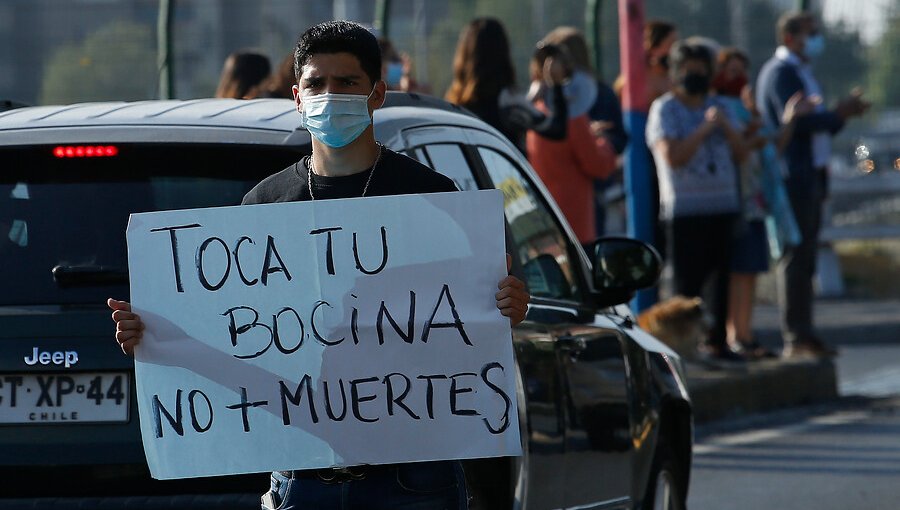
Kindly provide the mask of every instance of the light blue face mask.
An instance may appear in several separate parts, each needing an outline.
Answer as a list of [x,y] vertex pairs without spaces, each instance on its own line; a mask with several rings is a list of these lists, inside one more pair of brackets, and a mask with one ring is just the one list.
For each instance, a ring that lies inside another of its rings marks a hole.
[[344,147],[358,138],[363,131],[372,124],[372,118],[369,113],[368,106],[368,99],[371,95],[325,93],[304,97],[303,102],[300,125],[308,130],[312,136],[329,147],[336,148]]
[[389,87],[393,87],[395,88],[399,86],[403,76],[403,62],[389,62],[386,69],[385,81]]
[[563,85],[563,92],[567,100],[568,108],[569,118],[574,118],[588,113],[594,104],[598,94],[597,82],[586,72],[579,70],[574,72],[568,82]]
[[821,34],[818,34],[807,37],[803,51],[805,56],[810,59],[815,59],[824,53],[825,47],[825,39]]

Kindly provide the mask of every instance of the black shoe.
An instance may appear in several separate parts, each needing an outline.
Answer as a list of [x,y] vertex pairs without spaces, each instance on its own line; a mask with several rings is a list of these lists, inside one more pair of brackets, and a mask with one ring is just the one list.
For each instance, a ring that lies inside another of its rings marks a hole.
[[742,364],[746,363],[747,359],[744,355],[736,352],[725,346],[719,345],[715,345],[706,343],[698,347],[701,359],[714,362],[722,362]]
[[738,341],[736,344],[729,346],[732,351],[741,355],[748,361],[754,361],[764,359],[773,359],[778,357],[775,353],[760,344],[755,340],[748,341]]

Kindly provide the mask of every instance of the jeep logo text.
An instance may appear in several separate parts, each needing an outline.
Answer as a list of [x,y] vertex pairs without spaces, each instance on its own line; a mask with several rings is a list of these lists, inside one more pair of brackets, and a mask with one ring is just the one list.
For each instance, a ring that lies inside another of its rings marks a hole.
[[52,363],[56,365],[63,365],[68,368],[78,362],[78,355],[76,351],[58,351],[54,352],[44,351],[39,351],[39,347],[34,347],[32,355],[24,357],[25,364],[32,366],[38,363],[45,365]]

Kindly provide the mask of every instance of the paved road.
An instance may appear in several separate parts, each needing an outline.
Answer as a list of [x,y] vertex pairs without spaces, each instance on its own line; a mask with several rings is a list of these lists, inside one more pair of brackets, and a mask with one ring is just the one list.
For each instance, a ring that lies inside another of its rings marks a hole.
[[840,347],[841,356],[839,356],[837,364],[839,391],[841,395],[850,396],[860,395],[864,396],[877,397],[900,395],[900,346],[894,345],[861,345],[851,346],[846,344]]
[[699,430],[689,500],[690,510],[814,509],[819,510],[875,509],[894,510],[900,507],[900,362],[900,346],[880,345],[842,345],[838,364],[840,389],[845,398],[835,405],[748,418],[740,422],[714,424]]

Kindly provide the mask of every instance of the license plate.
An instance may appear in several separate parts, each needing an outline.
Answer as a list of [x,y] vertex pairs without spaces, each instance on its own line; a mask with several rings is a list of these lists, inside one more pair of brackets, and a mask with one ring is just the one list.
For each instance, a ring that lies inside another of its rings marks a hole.
[[29,374],[0,374],[0,424],[24,424],[106,422],[124,422],[128,420],[130,386],[130,379],[127,373],[116,373]]

